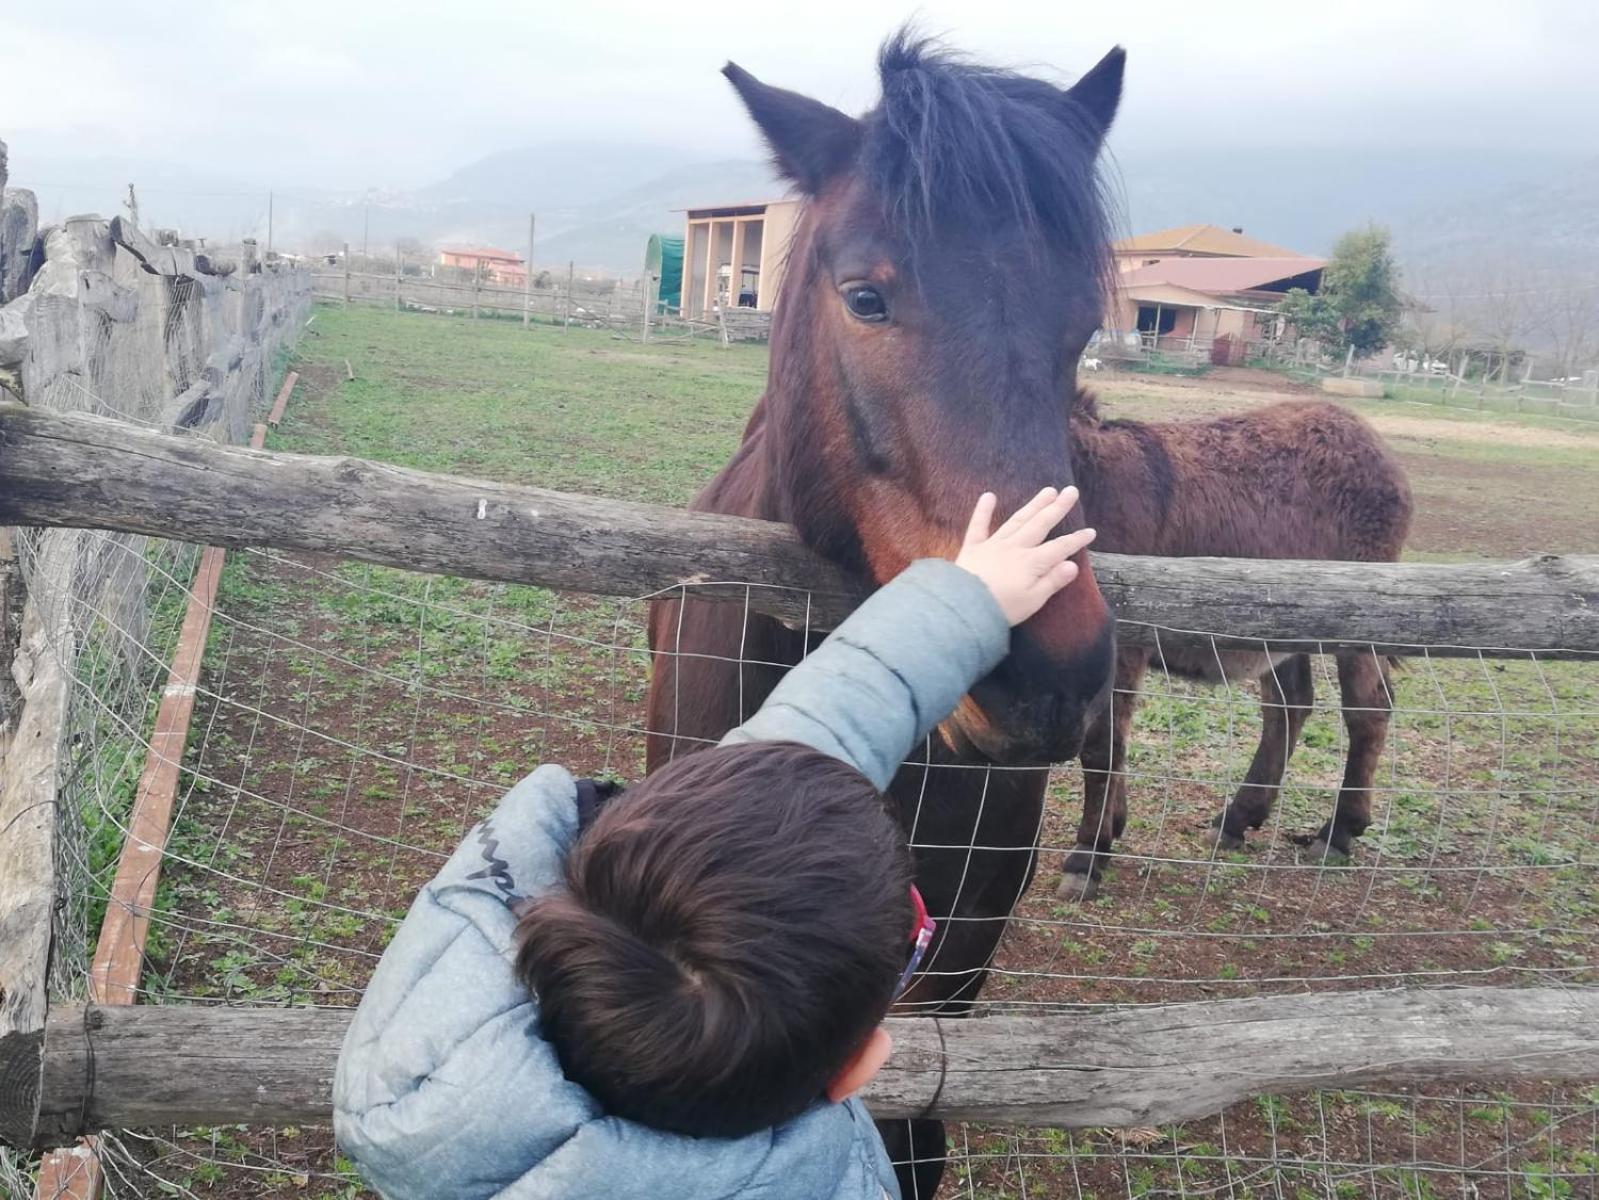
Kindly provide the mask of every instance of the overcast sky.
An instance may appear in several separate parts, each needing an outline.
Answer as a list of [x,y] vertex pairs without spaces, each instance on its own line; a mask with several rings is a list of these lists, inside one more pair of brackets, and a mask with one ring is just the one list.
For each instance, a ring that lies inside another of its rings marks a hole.
[[391,188],[423,185],[494,149],[559,140],[650,141],[705,155],[744,157],[756,143],[717,68],[730,57],[762,77],[856,111],[871,104],[873,49],[898,21],[918,13],[922,25],[983,59],[1075,76],[1118,41],[1130,51],[1126,99],[1116,143],[1124,152],[1172,143],[1448,145],[1482,155],[1531,146],[1599,155],[1599,3],[1594,0],[1324,0],[1311,4],[1238,0],[1014,3],[968,0],[910,6],[853,0],[706,6],[609,0],[585,4],[331,0],[166,0],[162,3],[6,0],[0,22],[0,137],[11,143],[14,175],[24,177],[28,157],[118,156],[146,161],[207,162],[218,174],[284,187]]

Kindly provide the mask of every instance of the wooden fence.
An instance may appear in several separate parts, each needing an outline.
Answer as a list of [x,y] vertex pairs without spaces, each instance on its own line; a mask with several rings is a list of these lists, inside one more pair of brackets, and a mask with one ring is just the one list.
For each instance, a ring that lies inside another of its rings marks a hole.
[[[821,628],[840,619],[865,590],[774,524],[439,475],[356,460],[271,453],[144,429],[93,414],[56,414],[0,403],[0,525],[106,529],[217,545],[316,550],[404,568],[629,597],[683,585]],[[1273,997],[1100,1013],[895,1023],[899,1053],[867,1097],[881,1116],[918,1114],[1076,1127],[1177,1121],[1216,1111],[1247,1095],[1384,1081],[1599,1078],[1599,991],[1489,988]],[[1178,560],[1099,555],[1095,570],[1128,640],[1159,640],[1186,632],[1222,643],[1359,647],[1394,653],[1583,657],[1599,653],[1599,558],[1460,565]],[[42,971],[19,969],[11,957],[37,952],[37,939],[7,940],[0,952],[0,978],[23,981],[5,1003],[30,1018],[0,1034],[0,1138],[22,1147],[54,1144],[100,1127],[179,1122],[315,1121],[326,1118],[331,1072],[348,1012],[200,1007],[45,1007]],[[0,929],[42,919],[52,891],[47,856],[22,889],[0,890]],[[11,842],[36,836],[48,821],[17,826]],[[160,839],[129,838],[130,853],[143,853]]]
[[[1081,1015],[997,1016],[980,1019],[890,1018],[896,1052],[862,1096],[878,1118],[922,1117],[1081,1128],[1164,1125],[1206,1116],[1253,1096],[1388,1083],[1456,1082],[1481,1078],[1585,1081],[1599,1076],[1599,992],[1550,988],[1462,988],[1275,997],[1139,1007]],[[352,1015],[349,1009],[257,1009],[186,1005],[121,1008],[65,1007],[51,1014],[46,1034],[32,1136],[35,1147],[57,1146],[96,1129],[187,1124],[318,1124],[329,1118],[335,1060]]]
[[765,341],[770,335],[771,313],[745,309],[718,310],[714,319],[690,320],[657,312],[639,282],[598,284],[574,279],[542,287],[515,287],[477,277],[464,281],[427,275],[323,268],[312,273],[316,298],[345,303],[376,304],[402,311],[447,313],[482,318],[518,318],[522,321],[610,330],[633,338],[718,338],[724,346],[735,341]]
[[[809,551],[788,528],[772,523],[435,474],[355,459],[271,453],[138,429],[102,417],[41,413],[12,403],[0,406],[0,524],[99,528],[233,547],[253,545],[319,551],[394,567],[625,597],[638,597],[691,581],[698,596],[727,598],[786,620],[828,628],[856,603],[864,587]],[[1129,641],[1147,643],[1187,633],[1221,645],[1372,649],[1389,655],[1586,657],[1599,651],[1599,556],[1547,556],[1513,563],[1407,564],[1145,557],[1101,554],[1094,557],[1095,574]]]

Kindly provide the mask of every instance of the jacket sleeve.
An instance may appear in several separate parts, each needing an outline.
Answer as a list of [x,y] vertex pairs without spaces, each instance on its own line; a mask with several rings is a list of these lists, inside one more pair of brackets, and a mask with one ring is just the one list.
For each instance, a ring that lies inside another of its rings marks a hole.
[[468,837],[416,899],[374,972],[343,1045],[335,1076],[334,1121],[338,1140],[368,1181],[393,1200],[434,1195],[438,1178],[458,1180],[453,1196],[483,1200],[599,1113],[588,1095],[564,1079],[552,1048],[532,1035],[537,1009],[512,972],[516,921],[508,902],[555,886],[578,827],[573,780],[563,769],[546,765],[520,783]]
[[943,559],[919,560],[873,595],[778,685],[759,712],[724,738],[723,745],[757,741],[792,741],[806,744],[855,766],[882,791],[914,745],[951,713],[963,694],[1001,661],[1009,650],[1009,625],[985,584],[971,573]]

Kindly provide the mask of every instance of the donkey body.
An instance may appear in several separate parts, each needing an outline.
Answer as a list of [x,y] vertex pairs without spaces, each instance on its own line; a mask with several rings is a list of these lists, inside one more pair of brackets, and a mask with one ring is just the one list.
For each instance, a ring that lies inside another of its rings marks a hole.
[[[1284,402],[1214,419],[1162,422],[1102,419],[1092,399],[1084,396],[1074,406],[1072,424],[1075,469],[1087,521],[1098,529],[1097,550],[1140,555],[1397,561],[1408,532],[1413,507],[1406,476],[1367,422],[1341,405],[1311,401]],[[1157,663],[1174,675],[1207,683],[1258,679],[1264,708],[1261,739],[1244,781],[1217,820],[1219,846],[1235,850],[1266,821],[1301,731],[1315,701],[1309,653],[1219,650],[1207,639],[1163,635]],[[1061,895],[1092,896],[1108,851],[1122,832],[1127,812],[1125,752],[1140,681],[1156,652],[1125,645],[1118,650],[1113,694],[1091,721],[1082,752],[1086,803],[1075,849],[1065,856]],[[1319,832],[1303,837],[1313,856],[1346,855],[1370,821],[1370,787],[1385,740],[1392,705],[1388,661],[1372,652],[1347,651],[1336,656],[1349,756],[1334,810]]]

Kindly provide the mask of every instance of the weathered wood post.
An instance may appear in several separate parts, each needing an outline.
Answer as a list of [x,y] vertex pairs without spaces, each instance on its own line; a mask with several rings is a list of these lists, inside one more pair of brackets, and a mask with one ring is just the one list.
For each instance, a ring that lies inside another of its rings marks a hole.
[[524,298],[522,323],[524,330],[530,327],[533,274],[534,270],[533,264],[536,214],[530,212],[529,219],[528,250],[524,275]]
[[397,242],[395,248],[394,300],[396,313],[403,310],[402,297],[402,286],[403,266],[402,253]]
[[351,301],[351,279],[350,246],[346,241],[343,245],[343,300],[348,305]]
[[569,260],[569,264],[563,311],[563,332],[567,331],[570,327],[572,303],[572,295],[574,280],[574,263]]
[[472,292],[472,319],[476,321],[479,317],[480,291],[483,269],[483,262],[482,258],[477,258],[473,269]]

